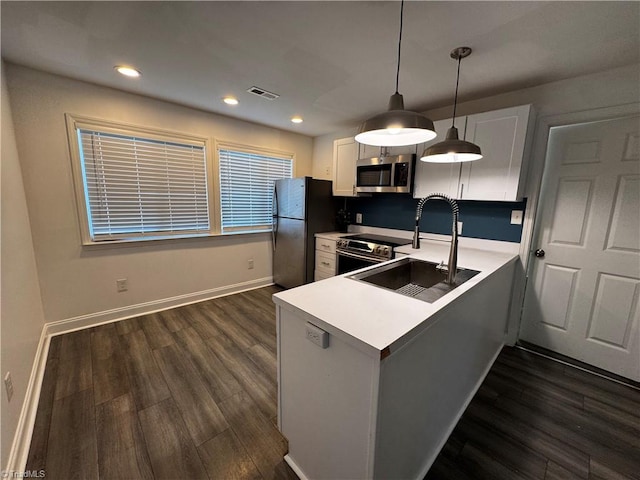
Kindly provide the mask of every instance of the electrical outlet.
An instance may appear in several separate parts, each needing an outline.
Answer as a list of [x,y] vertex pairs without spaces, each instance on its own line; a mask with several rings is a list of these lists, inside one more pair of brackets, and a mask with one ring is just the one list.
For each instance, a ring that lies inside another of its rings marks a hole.
[[331,175],[330,168],[328,165],[325,169],[325,175],[329,176]]
[[249,259],[247,263],[247,268],[249,269],[253,269],[254,267],[254,261],[253,259]]
[[124,292],[128,291],[128,281],[125,277],[124,279],[117,279],[116,282],[117,292]]
[[356,213],[356,222],[357,224],[361,224],[363,220],[363,217],[361,213]]
[[511,213],[511,224],[517,225],[521,225],[523,220],[523,211],[519,210],[513,210]]
[[457,222],[458,226],[458,234],[462,235],[463,226],[463,222],[459,221]]
[[14,391],[14,389],[10,372],[7,372],[4,378],[4,382],[8,401],[11,401]]
[[308,340],[315,344],[324,349],[328,348],[329,344],[329,333],[312,324],[307,322],[306,325],[305,335]]

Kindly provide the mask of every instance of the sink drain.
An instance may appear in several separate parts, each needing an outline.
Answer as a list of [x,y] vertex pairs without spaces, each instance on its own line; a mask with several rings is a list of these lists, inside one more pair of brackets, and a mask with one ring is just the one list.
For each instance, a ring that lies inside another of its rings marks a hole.
[[409,283],[395,290],[398,293],[408,296],[414,297],[426,290],[426,288],[416,284]]

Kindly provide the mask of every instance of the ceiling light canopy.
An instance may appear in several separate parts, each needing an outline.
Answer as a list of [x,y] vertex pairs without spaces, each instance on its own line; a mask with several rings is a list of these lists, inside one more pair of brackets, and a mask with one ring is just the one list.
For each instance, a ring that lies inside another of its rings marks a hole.
[[141,76],[141,72],[138,70],[130,66],[120,65],[118,65],[113,68],[117,71],[117,72],[125,76],[132,78],[137,78]]
[[227,96],[223,98],[224,103],[228,104],[229,105],[238,105],[239,102],[238,101],[235,97],[231,96]]
[[454,105],[452,125],[447,132],[445,140],[426,148],[422,154],[421,161],[436,163],[457,163],[477,160],[483,158],[480,147],[470,142],[464,140],[460,140],[458,136],[458,131],[455,125],[455,120],[457,101],[461,59],[471,55],[472,49],[468,47],[458,47],[451,52],[450,56],[458,62],[456,86],[454,100]]
[[370,118],[362,123],[354,139],[360,143],[376,146],[397,146],[417,144],[433,139],[436,135],[433,122],[425,116],[415,112],[405,110],[403,97],[398,91],[401,52],[404,0],[401,1],[400,26],[398,49],[398,56],[396,76],[396,90],[389,100],[388,111]]

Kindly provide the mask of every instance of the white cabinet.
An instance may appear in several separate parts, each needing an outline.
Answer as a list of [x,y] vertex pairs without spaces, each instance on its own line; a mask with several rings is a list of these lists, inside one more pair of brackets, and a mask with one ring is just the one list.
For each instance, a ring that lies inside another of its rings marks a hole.
[[510,108],[468,116],[465,139],[482,147],[483,158],[478,161],[462,164],[459,199],[511,201],[521,200],[523,192],[526,170],[523,165],[527,132],[531,110],[530,104],[518,107]]
[[332,238],[326,237],[316,236],[315,243],[316,247],[315,256],[315,264],[314,281],[317,281],[334,276],[336,273],[336,240]]
[[[451,119],[447,119],[434,122],[437,135],[434,139],[421,145],[421,148],[417,154],[416,167],[416,171],[414,181],[414,198],[423,198],[432,193],[442,193],[453,198],[458,198],[458,187],[460,175],[461,164],[450,163],[446,164],[424,162],[419,159],[424,149],[430,145],[444,141],[447,131],[451,126]],[[466,117],[456,118],[456,125],[459,131],[459,136],[464,139]]]
[[[531,125],[532,110],[530,104],[461,117],[455,120],[460,137],[477,145],[482,149],[483,158],[477,161],[458,164],[434,164],[418,161],[414,186],[414,198],[421,198],[431,193],[444,193],[455,198],[464,200],[515,201],[522,199],[525,180],[526,169],[523,163],[528,129]],[[438,137],[426,145],[444,140],[447,130],[451,125],[451,120],[435,122]]]
[[358,144],[352,136],[347,138],[339,139],[334,140],[333,151],[333,196],[343,196],[348,197],[355,196],[356,164],[358,157]]

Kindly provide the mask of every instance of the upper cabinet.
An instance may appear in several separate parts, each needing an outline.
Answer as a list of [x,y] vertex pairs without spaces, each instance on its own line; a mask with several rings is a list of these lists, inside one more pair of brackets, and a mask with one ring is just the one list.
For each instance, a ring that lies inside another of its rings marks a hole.
[[356,196],[355,190],[356,172],[356,164],[358,157],[358,145],[352,136],[347,138],[339,139],[334,140],[333,149],[333,183],[332,187],[334,196],[343,196],[347,197]]
[[[432,193],[441,193],[453,198],[458,198],[458,188],[461,164],[449,163],[431,163],[420,161],[420,157],[424,149],[431,145],[445,140],[446,132],[451,126],[451,119],[435,121],[434,124],[437,134],[436,138],[428,142],[421,144],[417,156],[414,183],[414,198],[422,198]],[[460,138],[464,138],[466,117],[456,118],[456,125],[458,129]]]
[[[461,117],[455,120],[461,137],[481,147],[483,158],[477,161],[458,164],[434,164],[418,161],[414,187],[414,198],[423,197],[431,193],[445,193],[457,199],[495,201],[516,201],[522,199],[524,187],[526,170],[523,164],[528,129],[531,123],[532,110],[530,105],[515,107]],[[443,140],[447,130],[451,124],[451,119],[434,123],[439,136],[425,146]]]

